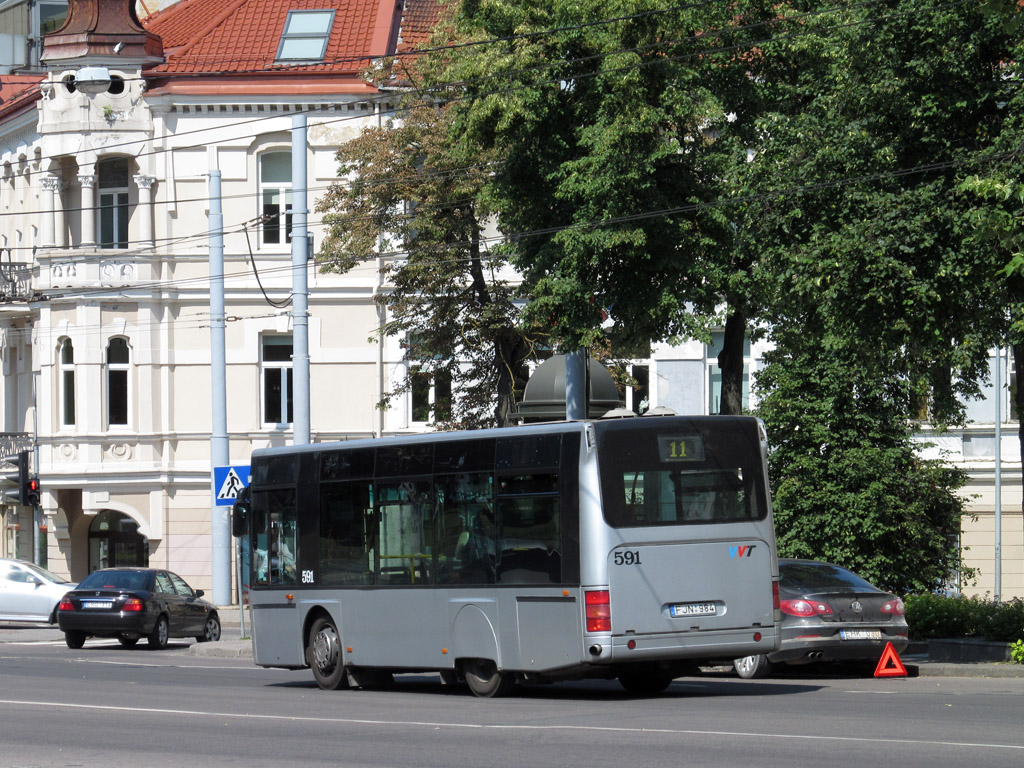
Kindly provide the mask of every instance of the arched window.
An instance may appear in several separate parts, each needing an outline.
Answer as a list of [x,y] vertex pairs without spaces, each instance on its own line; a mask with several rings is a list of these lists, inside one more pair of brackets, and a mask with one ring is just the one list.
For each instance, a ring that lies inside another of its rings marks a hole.
[[74,348],[71,339],[66,338],[61,341],[59,357],[59,377],[61,420],[61,425],[67,427],[76,425],[75,372]]
[[127,426],[129,410],[129,373],[130,353],[127,340],[121,337],[114,337],[109,341],[106,353],[106,406],[108,426]]
[[128,232],[129,210],[129,160],[125,158],[110,158],[99,161],[97,168],[99,194],[98,217],[98,244],[100,248],[128,249],[129,243]]
[[292,185],[291,151],[278,151],[264,154],[260,157],[260,167],[259,171],[260,185],[261,214],[265,217],[262,226],[262,244],[272,245],[290,242],[291,229]]

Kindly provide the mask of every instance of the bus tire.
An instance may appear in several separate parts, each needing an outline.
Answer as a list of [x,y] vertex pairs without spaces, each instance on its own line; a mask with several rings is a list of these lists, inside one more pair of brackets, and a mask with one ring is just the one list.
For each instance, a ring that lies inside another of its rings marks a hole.
[[740,678],[747,679],[751,679],[762,678],[769,674],[772,668],[772,664],[764,654],[756,654],[754,655],[738,658],[733,661],[733,666],[735,671]]
[[348,678],[343,662],[341,648],[341,638],[333,621],[329,617],[321,616],[314,621],[310,629],[307,647],[307,662],[311,668],[315,679],[319,687],[324,690],[335,690],[348,688]]
[[628,667],[622,670],[618,676],[619,683],[628,693],[639,695],[653,695],[663,692],[671,683],[674,678],[670,671],[658,668],[653,665],[639,664],[634,667]]
[[468,661],[464,669],[464,676],[467,684],[472,693],[478,697],[485,698],[501,697],[509,694],[515,686],[515,676],[511,673],[499,671],[493,661],[480,659]]

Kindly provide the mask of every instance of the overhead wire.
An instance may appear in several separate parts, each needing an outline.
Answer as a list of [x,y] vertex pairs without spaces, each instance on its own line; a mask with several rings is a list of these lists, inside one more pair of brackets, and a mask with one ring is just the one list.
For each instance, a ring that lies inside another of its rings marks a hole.
[[[649,212],[636,214],[634,218],[645,218],[654,215],[672,215],[689,210],[694,210],[694,207],[682,207],[678,209],[667,211]],[[199,238],[207,233],[203,233],[203,235],[197,234],[191,238],[187,236],[183,238],[174,238],[174,240],[181,243],[193,238]],[[247,197],[253,195],[260,194],[257,192],[236,196],[239,197]],[[520,233],[516,236],[524,237],[529,236],[533,233]],[[543,232],[539,232],[536,234],[550,234],[552,231],[546,230]],[[341,118],[344,119],[362,119],[362,115],[357,117],[347,118]],[[943,7],[962,4],[963,3],[950,3]],[[742,46],[738,46],[734,48],[750,46],[752,44],[749,42]],[[170,151],[177,148],[170,148],[160,151]],[[595,77],[598,74],[606,74],[606,72],[594,73]],[[448,173],[459,172],[450,170],[443,173]],[[104,258],[107,254],[103,254],[98,258]],[[847,6],[842,6],[840,10],[849,7]],[[143,250],[154,250],[151,248],[146,249],[140,249]],[[503,73],[504,76],[508,76],[508,73]],[[567,225],[570,226],[581,226],[577,224],[575,225]],[[280,117],[280,115],[275,115],[272,117]],[[778,193],[765,193],[768,194],[780,194]],[[195,198],[198,200],[205,199],[203,198]],[[643,66],[643,62],[641,64],[635,66]],[[836,8],[827,10],[837,10]],[[540,34],[539,32],[537,33],[530,33],[533,34]],[[868,23],[866,22],[857,22],[860,23]],[[199,130],[207,130],[205,129],[196,129]],[[23,246],[27,248],[29,246]]]

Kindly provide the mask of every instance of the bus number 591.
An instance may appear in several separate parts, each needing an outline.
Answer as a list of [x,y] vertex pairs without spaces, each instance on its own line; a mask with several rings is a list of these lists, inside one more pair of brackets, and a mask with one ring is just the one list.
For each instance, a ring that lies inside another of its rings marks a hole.
[[641,565],[640,551],[636,550],[620,550],[615,552],[614,553],[614,561],[615,565]]

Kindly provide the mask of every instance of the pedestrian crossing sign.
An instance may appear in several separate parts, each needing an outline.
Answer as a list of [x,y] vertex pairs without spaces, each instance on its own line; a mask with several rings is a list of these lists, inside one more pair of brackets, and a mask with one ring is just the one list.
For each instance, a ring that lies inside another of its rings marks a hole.
[[217,506],[229,506],[233,504],[242,490],[250,484],[250,465],[235,465],[231,466],[214,466],[214,479],[213,486]]

